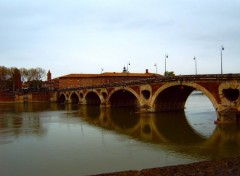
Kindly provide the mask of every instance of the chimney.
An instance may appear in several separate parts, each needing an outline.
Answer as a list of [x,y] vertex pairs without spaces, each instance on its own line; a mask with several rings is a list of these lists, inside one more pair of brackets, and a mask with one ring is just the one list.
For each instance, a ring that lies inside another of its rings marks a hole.
[[146,74],[149,73],[148,69],[146,69]]
[[51,81],[51,74],[50,69],[47,74],[47,81]]

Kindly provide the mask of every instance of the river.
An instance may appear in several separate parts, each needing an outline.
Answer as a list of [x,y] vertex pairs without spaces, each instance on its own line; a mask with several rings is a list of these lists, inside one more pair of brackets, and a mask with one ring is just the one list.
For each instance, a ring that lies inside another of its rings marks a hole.
[[51,176],[53,175],[64,176],[88,175],[127,170],[137,170],[148,168],[189,163],[206,160],[235,156],[240,156],[240,129],[239,125],[215,125],[214,122],[218,117],[211,103],[205,95],[195,93],[190,95],[186,103],[186,107],[184,112],[137,113],[134,108],[101,108],[92,106],[74,105],[62,105],[51,103],[11,104],[0,104],[0,166],[1,176],[24,176],[28,175],[41,176]]

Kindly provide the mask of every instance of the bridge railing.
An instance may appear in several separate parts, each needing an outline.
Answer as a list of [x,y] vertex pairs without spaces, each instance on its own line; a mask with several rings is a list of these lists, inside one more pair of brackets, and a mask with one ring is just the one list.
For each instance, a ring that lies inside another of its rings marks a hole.
[[60,90],[58,91],[72,91],[89,89],[106,88],[114,87],[139,85],[146,84],[155,83],[159,83],[179,81],[179,82],[186,81],[219,81],[236,80],[240,80],[240,74],[201,74],[197,75],[188,75],[168,76],[157,76],[149,78],[138,79],[134,80],[130,80],[121,82],[117,82],[107,83],[96,85],[82,86],[71,88],[58,89]]

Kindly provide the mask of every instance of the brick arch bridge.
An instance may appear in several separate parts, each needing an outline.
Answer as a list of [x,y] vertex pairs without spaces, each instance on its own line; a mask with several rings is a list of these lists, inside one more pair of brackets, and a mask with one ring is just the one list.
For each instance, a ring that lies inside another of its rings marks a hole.
[[240,74],[226,74],[222,75],[191,75],[168,77],[160,77],[148,78],[134,81],[130,81],[111,83],[94,86],[89,86],[58,90],[56,97],[57,101],[64,103],[94,104],[102,107],[123,106],[133,106],[137,107],[139,111],[144,112],[169,111],[183,110],[187,99],[194,90],[200,91],[209,98],[213,106],[218,113],[218,117],[217,122],[220,123],[240,121]]

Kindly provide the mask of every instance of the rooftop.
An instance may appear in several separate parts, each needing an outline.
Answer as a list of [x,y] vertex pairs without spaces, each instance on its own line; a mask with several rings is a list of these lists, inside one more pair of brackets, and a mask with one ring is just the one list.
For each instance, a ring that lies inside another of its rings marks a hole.
[[148,77],[159,76],[163,76],[159,74],[150,73],[146,72],[147,73],[137,73],[121,72],[103,72],[105,73],[97,74],[70,74],[58,77],[61,78],[78,78],[82,77],[80,78],[99,77]]

